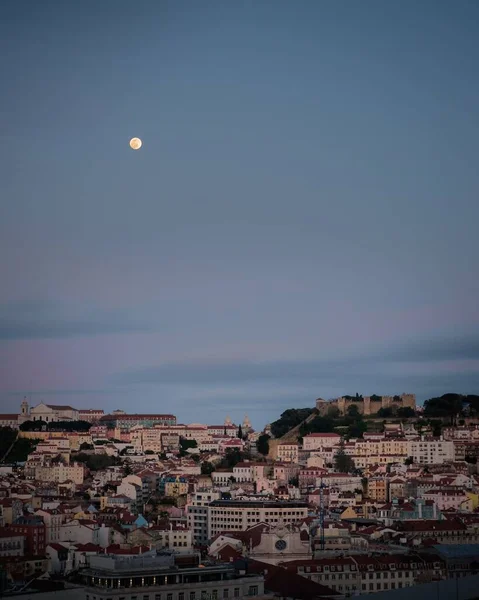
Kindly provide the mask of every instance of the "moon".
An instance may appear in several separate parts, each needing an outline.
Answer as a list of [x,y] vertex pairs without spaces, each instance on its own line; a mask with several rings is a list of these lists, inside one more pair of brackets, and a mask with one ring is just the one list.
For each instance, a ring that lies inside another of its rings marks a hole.
[[130,147],[134,150],[138,150],[140,149],[142,145],[142,140],[139,138],[135,137],[131,139],[129,143]]

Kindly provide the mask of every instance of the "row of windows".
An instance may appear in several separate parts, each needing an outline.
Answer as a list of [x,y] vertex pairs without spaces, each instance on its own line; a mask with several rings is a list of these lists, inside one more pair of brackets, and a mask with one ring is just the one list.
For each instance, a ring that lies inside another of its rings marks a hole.
[[[155,595],[147,594],[133,595],[129,597],[129,600],[173,600],[174,594],[170,593],[164,594],[156,593]],[[198,593],[193,591],[189,593],[189,600],[202,600],[210,597],[209,593],[205,591]],[[249,586],[248,595],[250,596],[254,596],[258,595],[258,586]],[[87,595],[86,596],[86,600],[114,600],[111,598],[105,598]],[[213,600],[220,600],[219,590],[212,590],[211,596]],[[221,597],[226,600],[226,599],[230,598],[229,589],[225,587]],[[234,598],[240,598],[240,588],[234,588],[233,593]],[[184,592],[179,592],[177,596],[177,600],[186,600]],[[127,600],[127,597],[120,597],[119,600]]]
[[[398,582],[396,587],[396,582],[391,582],[391,584],[386,583],[382,584],[378,582],[374,588],[374,583],[369,583],[369,591],[377,591],[382,589],[385,590],[389,590],[400,589],[404,587],[408,587],[413,585],[405,581],[404,586],[402,582]],[[363,591],[367,589],[367,584],[362,584],[362,589]],[[334,586],[333,587],[334,590]]]

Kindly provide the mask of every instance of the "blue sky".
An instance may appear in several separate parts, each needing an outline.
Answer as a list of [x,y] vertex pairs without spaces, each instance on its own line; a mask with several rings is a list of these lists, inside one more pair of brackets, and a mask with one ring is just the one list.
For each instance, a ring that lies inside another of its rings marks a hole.
[[[351,393],[417,393],[419,399],[450,391],[479,393],[479,277],[477,235],[479,216],[479,5],[472,1],[331,2],[321,1],[116,1],[5,0],[0,7],[0,67],[3,84],[0,99],[0,256],[0,410],[15,411],[24,393],[31,393],[33,404],[41,400],[113,410],[173,412],[184,422],[221,420],[228,414],[238,420],[247,412],[259,428],[287,407],[312,405],[315,398]],[[129,149],[128,140],[137,135],[145,144],[138,153]]]

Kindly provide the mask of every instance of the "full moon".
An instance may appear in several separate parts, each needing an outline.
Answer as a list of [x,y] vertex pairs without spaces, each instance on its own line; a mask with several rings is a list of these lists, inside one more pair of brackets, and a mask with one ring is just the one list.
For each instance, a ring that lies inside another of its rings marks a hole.
[[140,138],[135,137],[130,140],[129,144],[132,149],[137,150],[141,148],[142,144],[142,142]]

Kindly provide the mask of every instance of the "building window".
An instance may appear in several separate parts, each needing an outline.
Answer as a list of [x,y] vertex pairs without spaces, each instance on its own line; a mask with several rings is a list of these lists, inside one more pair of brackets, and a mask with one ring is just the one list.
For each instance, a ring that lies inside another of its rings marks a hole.
[[249,586],[249,588],[248,595],[253,596],[259,595],[258,594],[258,586]]
[[229,589],[225,588],[223,591],[223,598],[225,599],[229,598]]
[[234,597],[237,598],[239,597],[240,593],[240,589],[238,588],[234,588]]
[[168,593],[167,596],[167,600],[173,600],[173,595],[172,593]]
[[195,592],[193,591],[191,592],[190,593],[190,600],[195,600]]

